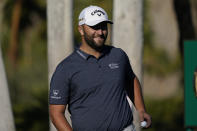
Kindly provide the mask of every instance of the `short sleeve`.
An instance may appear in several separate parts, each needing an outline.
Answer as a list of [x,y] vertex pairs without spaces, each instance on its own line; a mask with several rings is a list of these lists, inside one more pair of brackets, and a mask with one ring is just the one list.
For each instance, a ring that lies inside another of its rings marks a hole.
[[57,67],[51,79],[50,85],[49,100],[49,104],[57,104],[66,105],[68,103],[69,93],[69,77],[68,72],[65,67],[64,67],[62,63],[60,63]]
[[128,56],[126,54],[126,65],[127,77],[130,79],[134,79],[135,75],[131,66]]
[[128,95],[133,102],[134,96],[134,81],[135,75],[133,71],[128,57],[126,53],[124,52],[125,65],[126,77],[126,87],[125,88]]
[[128,79],[132,79],[135,78],[135,75],[132,68],[130,63],[129,58],[125,52],[121,49],[121,53],[122,52],[125,65],[126,76]]

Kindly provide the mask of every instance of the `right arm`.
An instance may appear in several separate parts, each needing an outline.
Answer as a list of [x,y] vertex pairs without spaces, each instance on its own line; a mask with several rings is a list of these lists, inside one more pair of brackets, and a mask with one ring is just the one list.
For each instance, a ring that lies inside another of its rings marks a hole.
[[52,122],[55,126],[58,131],[72,131],[72,129],[66,118],[64,112],[65,114],[66,105],[51,105],[53,104],[49,105],[49,109],[50,117],[52,121]]

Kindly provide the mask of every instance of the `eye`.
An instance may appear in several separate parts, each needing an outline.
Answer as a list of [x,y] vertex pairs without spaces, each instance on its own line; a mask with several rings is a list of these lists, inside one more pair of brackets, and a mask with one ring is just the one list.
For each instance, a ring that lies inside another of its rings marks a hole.
[[92,29],[97,30],[100,28],[98,25],[94,25],[96,26],[90,26]]
[[95,30],[100,30],[98,29],[106,30],[107,28],[107,23],[105,22],[101,22],[103,23],[100,23],[94,26],[91,26],[89,27]]

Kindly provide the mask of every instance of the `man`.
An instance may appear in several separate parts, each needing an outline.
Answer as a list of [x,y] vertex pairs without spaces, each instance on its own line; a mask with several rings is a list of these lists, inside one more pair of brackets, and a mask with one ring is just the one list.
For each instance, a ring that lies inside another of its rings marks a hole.
[[[128,128],[134,128],[132,123],[133,117],[131,110],[126,97],[127,93],[133,101],[136,107],[139,112],[141,121],[147,120],[147,129],[151,123],[151,117],[146,113],[140,86],[139,82],[132,70],[127,56],[123,50],[110,46],[104,45],[106,39],[108,34],[107,23],[113,24],[108,18],[107,13],[102,8],[95,6],[90,6],[81,11],[79,18],[79,24],[78,29],[81,36],[81,46],[78,48],[58,65],[55,72],[52,77],[50,85],[50,94],[49,99],[50,107],[50,116],[53,123],[59,131],[72,131],[70,130],[79,131],[122,131]],[[68,109],[71,115],[72,129],[64,116],[65,110],[68,104]]]

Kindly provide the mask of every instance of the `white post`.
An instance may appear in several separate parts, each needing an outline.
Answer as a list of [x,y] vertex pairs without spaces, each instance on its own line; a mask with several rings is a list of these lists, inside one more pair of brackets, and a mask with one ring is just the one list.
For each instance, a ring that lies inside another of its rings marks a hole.
[[[1,52],[1,42],[0,44],[0,130],[5,131],[15,131],[14,120],[12,110],[10,98],[9,93],[7,82],[4,66]],[[0,29],[2,29],[1,27],[2,25],[2,17],[3,13],[2,9],[3,11],[4,0],[2,1],[0,1]],[[1,30],[0,31],[1,33]]]
[[[73,7],[73,1],[71,0],[47,0],[47,9],[48,33],[48,62],[49,78],[49,82],[50,80],[52,75],[58,63],[71,53],[73,49],[73,40],[72,21],[73,15],[72,11]],[[69,123],[71,123],[70,117],[68,111],[66,111],[66,117]],[[51,129],[49,130],[54,131],[56,130],[52,124],[50,124]]]
[[0,122],[0,130],[5,131],[15,131],[14,121],[13,117],[12,108],[11,106],[9,93],[6,77],[5,73],[4,68],[1,52],[1,48],[0,50],[0,91],[1,89],[0,94],[0,117],[1,115]]
[[[143,43],[143,16],[142,12],[143,2],[142,0],[124,0],[122,1],[118,0],[114,0],[113,19],[114,23],[113,28],[113,34],[112,38],[113,40],[113,44],[115,47],[119,47],[123,49],[127,54],[129,58],[134,72],[138,78],[141,84],[143,84],[142,81],[142,71]],[[140,131],[139,116],[135,109],[133,113],[136,121],[134,121],[135,125],[137,126],[135,130]]]
[[139,79],[142,85],[142,63],[143,51],[142,53],[143,45],[143,16],[142,12],[143,2],[142,0],[126,0],[122,1],[118,0],[114,0],[113,20],[114,21],[113,28],[113,38],[112,36],[114,46],[122,48],[127,54],[128,55],[133,69],[135,73]]

